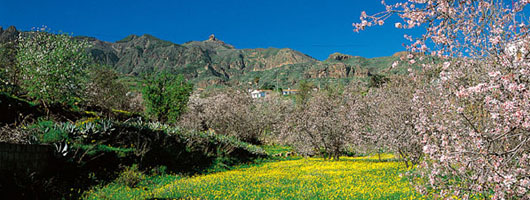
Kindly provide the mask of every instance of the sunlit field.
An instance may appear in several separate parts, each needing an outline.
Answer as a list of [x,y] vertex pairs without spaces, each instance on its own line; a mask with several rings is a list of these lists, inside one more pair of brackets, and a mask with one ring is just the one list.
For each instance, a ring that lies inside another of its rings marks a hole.
[[131,188],[115,184],[111,184],[99,190],[93,191],[86,197],[90,199],[130,199],[163,198],[208,199],[416,199],[421,198],[410,185],[408,179],[400,175],[406,171],[402,163],[394,162],[389,155],[382,157],[387,160],[379,163],[377,157],[343,158],[339,161],[325,161],[320,158],[310,158],[266,163],[256,166],[200,176],[180,178],[176,176],[161,176],[152,178],[136,188]]

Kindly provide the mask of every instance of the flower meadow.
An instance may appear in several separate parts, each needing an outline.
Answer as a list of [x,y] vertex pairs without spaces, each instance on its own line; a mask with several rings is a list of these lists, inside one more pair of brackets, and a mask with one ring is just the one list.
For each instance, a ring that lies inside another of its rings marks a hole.
[[142,183],[136,189],[117,184],[110,184],[103,188],[89,192],[85,199],[135,199],[158,198],[211,199],[421,199],[420,195],[416,193],[404,174],[407,170],[402,163],[394,160],[391,155],[383,155],[383,161],[379,162],[377,157],[359,157],[355,158],[343,157],[338,161],[325,161],[320,158],[307,158],[275,162],[269,162],[249,167],[211,174],[188,177],[181,177],[173,175],[153,177],[143,183],[150,186],[142,187]]

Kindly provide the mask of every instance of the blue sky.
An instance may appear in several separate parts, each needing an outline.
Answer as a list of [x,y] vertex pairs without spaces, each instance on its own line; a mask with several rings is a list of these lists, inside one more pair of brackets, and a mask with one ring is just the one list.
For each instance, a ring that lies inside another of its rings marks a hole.
[[29,30],[33,27],[47,26],[54,32],[60,31],[80,35],[93,36],[104,41],[114,41],[119,40],[131,34],[150,34],[156,37],[176,43],[182,43],[193,40],[205,40],[212,32],[220,39],[239,48],[262,48],[271,47],[295,49],[320,60],[326,59],[330,53],[338,52],[365,57],[388,56],[405,48],[401,45],[407,41],[403,38],[404,31],[393,28],[393,21],[389,21],[385,26],[372,28],[360,33],[354,33],[351,23],[358,22],[361,10],[373,13],[384,9],[379,0],[263,0],[259,1],[249,0],[208,0],[140,1],[132,0],[124,1],[78,0],[66,1],[48,0],[44,1],[22,0],[0,0],[0,26],[14,25],[21,30]]

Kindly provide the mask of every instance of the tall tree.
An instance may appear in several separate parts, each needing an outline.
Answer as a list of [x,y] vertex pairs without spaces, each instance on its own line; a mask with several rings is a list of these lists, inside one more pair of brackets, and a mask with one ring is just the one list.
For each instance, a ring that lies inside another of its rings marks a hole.
[[149,76],[145,80],[145,86],[142,92],[146,108],[146,113],[151,117],[161,122],[176,123],[179,119],[185,109],[194,86],[186,80],[182,75],[175,75],[168,72],[162,72]]
[[[414,119],[414,126],[422,139],[423,151],[426,157],[418,170],[425,180],[418,182],[421,193],[435,195],[440,199],[467,198],[502,199],[530,199],[530,193],[530,39],[528,21],[523,14],[524,9],[530,2],[526,0],[505,1],[501,0],[411,0],[394,4],[385,4],[386,11],[371,16],[361,12],[361,22],[354,24],[357,31],[369,26],[382,25],[393,13],[398,13],[402,21],[394,24],[397,29],[427,28],[420,38],[407,37],[410,41],[409,50],[429,53],[440,58],[442,62],[425,64],[425,70],[439,71],[438,75],[426,86],[417,91],[413,98],[413,109],[417,115]],[[426,58],[411,56],[409,62]]]
[[19,38],[17,56],[17,60],[23,72],[22,88],[31,99],[43,103],[46,107],[50,104],[56,104],[71,105],[81,100],[84,93],[85,84],[87,75],[85,70],[90,60],[85,51],[89,46],[86,41],[74,40],[70,35],[64,34],[55,34],[39,31],[26,33],[27,35]]

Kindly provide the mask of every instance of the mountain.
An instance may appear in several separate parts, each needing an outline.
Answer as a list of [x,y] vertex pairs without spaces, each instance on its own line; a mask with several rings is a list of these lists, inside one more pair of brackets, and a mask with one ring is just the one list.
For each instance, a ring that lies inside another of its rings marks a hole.
[[251,71],[264,71],[288,65],[303,63],[316,63],[317,60],[297,51],[290,49],[264,48],[250,49],[238,49],[217,39],[213,34],[206,41],[194,41],[183,44],[175,44],[146,34],[141,36],[131,35],[121,40],[114,43],[101,41],[94,38],[83,38],[88,39],[92,42],[93,46],[89,51],[96,62],[111,66],[122,73],[135,75],[143,73],[150,73],[155,71],[166,70],[182,74],[203,86],[214,84],[222,84]]
[[[386,72],[397,73],[404,71],[402,67],[388,71],[391,64],[403,56],[399,53],[393,56],[376,58],[366,58],[338,53],[331,54],[325,61],[319,61],[307,55],[289,48],[269,48],[239,49],[218,39],[213,34],[205,41],[193,41],[182,44],[177,44],[159,39],[151,35],[146,34],[141,36],[131,35],[121,40],[114,42],[101,41],[93,37],[79,36],[73,37],[76,39],[89,41],[93,46],[88,50],[95,63],[109,66],[124,74],[137,75],[159,71],[167,70],[173,73],[182,74],[199,87],[205,87],[213,85],[230,85],[235,86],[240,85],[253,84],[255,80],[259,78],[259,86],[276,85],[282,87],[291,87],[302,79],[308,79],[316,83],[342,82],[346,83],[353,79],[363,79],[373,74]],[[0,26],[0,44],[15,40],[19,33],[14,26],[4,30]]]
[[205,41],[193,41],[182,44],[177,44],[159,39],[151,35],[146,34],[141,36],[131,35],[114,43],[101,41],[94,38],[82,37],[92,42],[93,46],[90,50],[92,56],[97,63],[108,65],[125,74],[135,75],[163,70],[167,70],[184,75],[200,87],[204,87],[216,84],[224,84],[233,85],[252,84],[255,78],[259,77],[260,85],[278,85],[288,88],[302,79],[310,79],[316,82],[330,82],[330,79],[340,79],[346,82],[355,78],[364,78],[374,73],[378,73],[391,66],[392,62],[399,60],[399,56],[384,57],[371,59],[337,53],[331,54],[327,60],[319,61],[301,52],[286,48],[281,49],[273,48],[239,49],[218,39],[213,34]]

